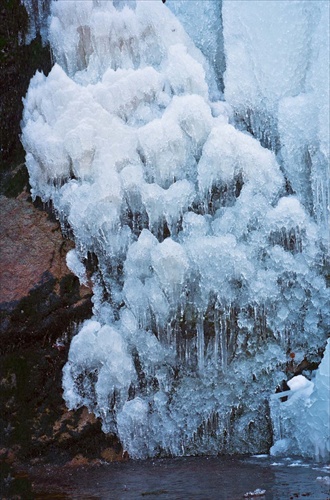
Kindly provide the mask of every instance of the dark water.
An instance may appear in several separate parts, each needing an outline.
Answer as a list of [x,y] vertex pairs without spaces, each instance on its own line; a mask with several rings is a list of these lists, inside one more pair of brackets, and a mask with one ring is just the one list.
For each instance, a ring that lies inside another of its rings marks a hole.
[[330,467],[291,459],[274,459],[270,457],[230,458],[216,457],[190,458],[166,459],[107,464],[91,467],[69,468],[43,467],[30,469],[24,480],[28,480],[30,492],[26,497],[42,500],[61,499],[144,500],[187,500],[191,499],[206,500],[232,500],[241,499],[248,493],[258,490],[267,490],[264,494],[249,497],[259,500],[280,500],[293,499],[325,500],[330,498],[329,487],[324,477],[329,477]]

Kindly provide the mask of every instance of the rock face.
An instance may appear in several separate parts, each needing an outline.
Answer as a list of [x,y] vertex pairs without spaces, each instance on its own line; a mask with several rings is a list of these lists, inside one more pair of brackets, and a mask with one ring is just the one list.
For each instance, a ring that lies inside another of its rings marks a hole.
[[23,193],[16,199],[0,196],[0,208],[2,220],[0,232],[0,250],[1,254],[0,269],[0,311],[2,344],[1,351],[9,352],[17,343],[22,344],[33,339],[37,340],[46,334],[55,341],[57,336],[74,321],[82,320],[91,310],[90,298],[91,290],[84,286],[80,286],[79,281],[67,268],[65,260],[66,252],[73,247],[71,242],[63,238],[58,223],[49,219],[46,212],[38,209],[27,199],[28,195]]
[[11,0],[2,3],[0,9],[0,89],[1,93],[0,112],[1,123],[0,132],[0,490],[4,492],[4,497],[13,497],[18,479],[13,480],[12,466],[18,463],[35,463],[40,461],[78,465],[100,460],[111,461],[123,458],[122,448],[115,436],[105,436],[101,429],[101,423],[83,408],[76,411],[68,411],[62,398],[62,367],[66,361],[70,342],[80,322],[92,315],[91,289],[80,285],[79,280],[67,268],[65,258],[67,251],[73,247],[72,242],[62,236],[60,228],[50,209],[31,202],[28,190],[28,174],[24,164],[24,152],[19,139],[21,118],[23,106],[22,99],[26,93],[31,78],[38,69],[48,74],[51,67],[50,47],[42,46],[40,34],[29,44],[24,43],[28,28],[28,17],[21,0]]
[[32,204],[26,191],[16,198],[0,197],[0,210],[2,222],[0,232],[0,316],[1,320],[0,347],[0,426],[1,430],[0,457],[7,467],[18,461],[33,463],[40,461],[81,465],[99,460],[111,461],[123,458],[121,445],[114,436],[105,436],[101,429],[101,422],[83,408],[75,412],[67,410],[61,396],[62,368],[67,358],[70,341],[79,323],[92,314],[91,289],[80,285],[78,279],[67,268],[65,258],[67,251],[73,247],[72,242],[62,236],[58,222],[51,219],[47,213]]
[[1,254],[0,271],[2,279],[0,286],[0,299],[7,307],[14,306],[34,288],[53,278],[58,279],[68,272],[63,261],[63,256],[68,248],[72,247],[71,242],[63,240],[57,224],[48,220],[47,213],[38,210],[30,203],[22,197],[15,199],[0,196],[0,208],[3,220],[0,230],[0,248]]
[[29,44],[24,44],[28,29],[29,20],[27,12],[21,0],[3,0],[0,5],[0,93],[1,97],[0,106],[0,180],[6,183],[8,173],[24,159],[24,152],[19,139],[20,127],[23,105],[22,99],[25,95],[31,78],[37,70],[42,70],[47,74],[51,68],[51,59],[49,47],[42,46],[40,34]]

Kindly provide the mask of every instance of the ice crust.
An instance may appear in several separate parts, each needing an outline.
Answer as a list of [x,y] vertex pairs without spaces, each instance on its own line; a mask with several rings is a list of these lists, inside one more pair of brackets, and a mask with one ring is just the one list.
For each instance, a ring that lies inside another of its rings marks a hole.
[[[285,178],[275,154],[245,132],[235,127],[234,114],[238,106],[228,89],[229,104],[215,100],[216,76],[220,71],[219,66],[212,67],[191,40],[174,14],[161,1],[53,1],[48,35],[56,62],[47,78],[39,72],[33,77],[23,106],[22,137],[33,196],[52,201],[64,230],[75,239],[76,248],[67,255],[67,263],[83,283],[87,280],[83,266],[89,261],[98,262],[91,277],[94,295],[93,317],[84,323],[73,339],[63,377],[64,397],[69,408],[85,405],[102,419],[104,432],[116,432],[131,457],[229,452],[256,453],[267,447],[267,401],[282,377],[290,349],[317,360],[318,350],[324,346],[329,322],[329,291],[321,274],[322,252],[318,225],[304,205],[301,192],[289,195],[285,188]],[[187,21],[201,12],[217,16],[218,2],[195,2],[190,13],[185,10],[187,2],[177,2],[174,12]],[[228,88],[233,64],[230,48],[230,5],[225,1],[224,30],[228,61]],[[216,55],[217,18],[212,16],[211,44]],[[292,14],[291,2],[280,2],[284,11],[276,23]],[[264,13],[260,2],[249,2],[254,13]],[[209,42],[200,40],[199,45],[204,52]],[[248,50],[256,50],[253,36]],[[250,75],[249,61],[242,69]],[[245,77],[246,85],[256,85]]]

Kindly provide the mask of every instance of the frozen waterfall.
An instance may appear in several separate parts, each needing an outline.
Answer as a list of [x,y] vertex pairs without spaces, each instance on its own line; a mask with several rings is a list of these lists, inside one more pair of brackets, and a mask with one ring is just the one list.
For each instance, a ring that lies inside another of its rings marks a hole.
[[225,80],[225,98],[233,106],[237,125],[252,132],[262,143],[276,151],[287,182],[305,207],[318,222],[319,238],[330,256],[330,227],[329,208],[330,204],[329,145],[329,71],[330,36],[329,31],[330,3],[321,1],[267,1],[223,0],[223,14],[225,49],[227,54]]
[[[72,341],[63,376],[64,397],[69,408],[84,406],[102,419],[104,432],[116,433],[132,458],[169,455],[266,452],[271,447],[270,397],[285,378],[290,352],[295,352],[296,360],[319,361],[329,333],[330,311],[326,275],[329,241],[329,188],[326,108],[328,72],[324,31],[329,4],[321,1],[233,2],[216,0],[165,3],[158,0],[64,1],[52,2],[48,36],[56,63],[47,77],[38,72],[31,81],[24,103],[22,134],[33,197],[52,202],[64,232],[76,242],[66,261],[82,282],[92,283],[94,295],[93,317],[84,323]],[[299,454],[313,455],[311,430],[307,449],[297,433]],[[276,415],[292,423],[291,433],[295,433],[293,416]],[[324,399],[316,403],[320,413],[327,411]]]

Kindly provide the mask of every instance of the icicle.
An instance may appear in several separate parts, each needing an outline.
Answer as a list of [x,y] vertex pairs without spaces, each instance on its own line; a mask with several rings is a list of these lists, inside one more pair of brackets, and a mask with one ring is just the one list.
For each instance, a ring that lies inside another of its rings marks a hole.
[[217,309],[215,307],[214,312],[214,328],[215,332],[214,341],[214,346],[213,353],[215,365],[218,366],[219,360],[219,345],[221,333],[220,324],[219,313]]
[[221,369],[223,373],[226,373],[227,369],[227,317],[227,313],[225,308],[223,313],[221,313],[220,324],[220,359],[220,363]]
[[[306,186],[290,169],[302,163],[290,162],[286,178],[296,181],[297,195],[289,194],[282,171],[286,168],[287,158],[280,167],[274,153],[264,148],[252,135],[258,136],[263,144],[276,150],[278,101],[270,103],[279,88],[296,82],[297,90],[310,66],[314,31],[324,32],[325,23],[317,27],[318,18],[328,21],[319,3],[315,4],[315,16],[304,2],[270,2],[279,19],[292,19],[293,29],[288,31],[295,50],[280,36],[281,60],[292,78],[279,78],[269,57],[278,46],[257,19],[275,19],[276,42],[283,24],[258,2],[240,2],[240,10],[224,0],[225,37],[228,59],[226,93],[234,103],[214,102],[214,73],[170,10],[160,2],[109,1],[79,2],[52,2],[49,36],[56,63],[47,77],[38,72],[33,78],[23,106],[22,137],[33,196],[52,201],[63,226],[75,242],[76,259],[71,255],[71,267],[84,279],[93,273],[94,300],[93,317],[84,323],[72,341],[63,381],[66,403],[72,408],[84,405],[102,417],[104,430],[115,430],[132,457],[139,458],[170,453],[249,453],[261,446],[258,436],[252,437],[247,423],[254,421],[262,405],[255,405],[256,399],[264,400],[279,372],[285,368],[287,348],[292,344],[312,353],[320,351],[327,333],[329,292],[320,268],[325,240],[320,236],[327,221],[328,188],[319,161],[311,155],[310,164],[317,225],[300,200]],[[292,116],[301,101],[314,106],[313,100],[299,94],[291,106],[282,101],[283,123],[291,115],[302,134],[280,134],[289,149],[291,143],[305,151],[308,132],[317,145],[319,114],[309,121],[302,112]],[[219,12],[218,0],[184,6],[197,29],[193,33],[204,38],[196,8],[214,27],[220,25],[217,19],[209,20],[206,12]],[[247,24],[265,43],[258,44],[239,30]],[[239,131],[233,124],[235,112],[241,125],[249,134]],[[84,273],[80,263],[91,254],[86,264],[90,272]],[[269,424],[265,424],[259,435],[267,436]],[[242,64],[233,64],[232,55],[241,59]],[[307,52],[304,43],[305,31],[309,35]],[[232,92],[233,87],[242,85],[242,92]],[[237,39],[246,42],[236,50]],[[286,61],[295,61],[293,72]]]
[[202,314],[200,313],[197,318],[196,326],[197,340],[197,351],[198,369],[201,374],[203,374],[204,370],[204,351],[205,347],[204,332],[204,318]]

